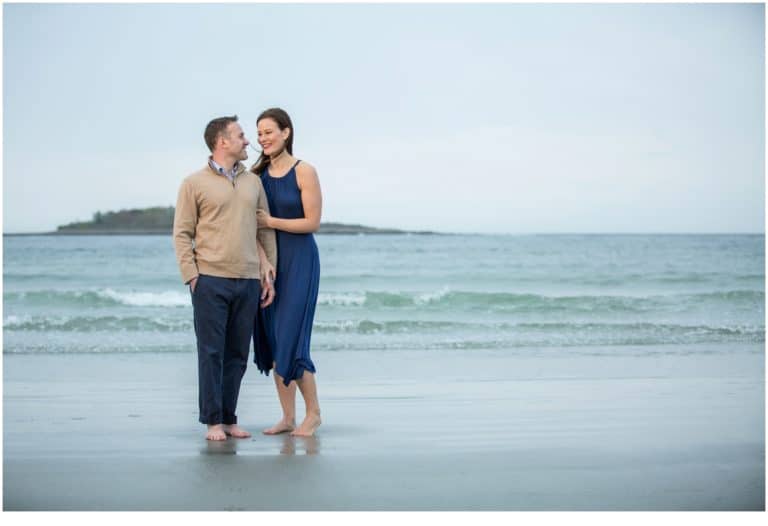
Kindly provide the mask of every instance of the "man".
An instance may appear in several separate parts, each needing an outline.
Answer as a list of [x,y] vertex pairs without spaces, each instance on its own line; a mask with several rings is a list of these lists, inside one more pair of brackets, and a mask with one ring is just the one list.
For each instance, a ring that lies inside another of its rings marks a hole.
[[174,220],[173,237],[176,254],[183,282],[189,286],[192,297],[198,356],[200,422],[208,425],[206,439],[216,441],[226,439],[228,435],[238,438],[251,437],[249,433],[237,425],[236,408],[241,380],[246,369],[250,343],[259,306],[266,307],[274,298],[274,289],[259,256],[259,244],[272,267],[276,267],[276,244],[274,230],[257,228],[257,210],[268,210],[267,200],[259,177],[246,169],[240,161],[247,159],[247,140],[236,116],[213,119],[206,127],[204,137],[211,154],[205,167],[185,178],[180,187]]

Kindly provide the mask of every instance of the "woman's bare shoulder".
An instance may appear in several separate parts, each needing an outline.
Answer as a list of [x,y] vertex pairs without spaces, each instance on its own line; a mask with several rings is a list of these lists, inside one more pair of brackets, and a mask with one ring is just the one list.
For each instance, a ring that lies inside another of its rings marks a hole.
[[306,184],[319,183],[319,181],[315,167],[308,162],[301,160],[296,167],[296,171],[297,181],[300,188]]
[[316,176],[317,174],[316,170],[313,165],[303,160],[301,160],[296,167],[296,171],[298,175],[307,175],[311,176],[312,175]]

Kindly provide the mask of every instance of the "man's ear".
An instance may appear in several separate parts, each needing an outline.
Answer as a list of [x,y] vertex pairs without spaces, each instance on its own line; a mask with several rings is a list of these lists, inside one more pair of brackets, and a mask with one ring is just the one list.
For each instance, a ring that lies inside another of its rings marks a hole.
[[217,148],[223,147],[224,146],[226,141],[228,141],[228,137],[226,133],[222,133],[217,137],[216,144]]

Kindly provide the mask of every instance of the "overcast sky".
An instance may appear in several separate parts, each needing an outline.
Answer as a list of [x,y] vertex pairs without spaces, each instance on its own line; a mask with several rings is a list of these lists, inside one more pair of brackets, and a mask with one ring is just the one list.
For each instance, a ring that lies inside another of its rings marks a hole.
[[238,113],[247,136],[255,142],[256,116],[266,107],[281,106],[291,114],[296,128],[294,154],[317,167],[324,196],[323,220],[399,228],[467,232],[764,232],[764,5],[733,5],[264,5],[51,5],[3,4],[3,38],[3,232],[48,231],[70,221],[91,219],[93,212],[174,204],[181,179],[203,165],[208,154],[202,135],[206,123],[216,116]]

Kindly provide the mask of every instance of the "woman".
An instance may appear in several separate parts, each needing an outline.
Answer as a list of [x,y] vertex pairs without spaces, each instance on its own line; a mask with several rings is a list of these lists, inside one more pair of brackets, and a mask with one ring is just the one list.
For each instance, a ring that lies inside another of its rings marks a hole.
[[[278,253],[274,287],[276,295],[273,304],[263,311],[259,344],[268,347],[273,362],[275,381],[283,416],[277,424],[263,431],[266,435],[288,432],[296,436],[312,436],[321,423],[315,379],[315,367],[309,355],[311,332],[318,291],[320,270],[318,250],[312,233],[319,229],[322,203],[320,185],[315,169],[309,164],[294,158],[292,152],[294,129],[288,113],[278,107],[263,111],[257,120],[258,140],[263,152],[251,170],[261,177],[268,201],[270,213],[258,211],[258,226],[275,229]],[[306,417],[299,427],[295,429],[295,394],[297,385],[306,403]]]

